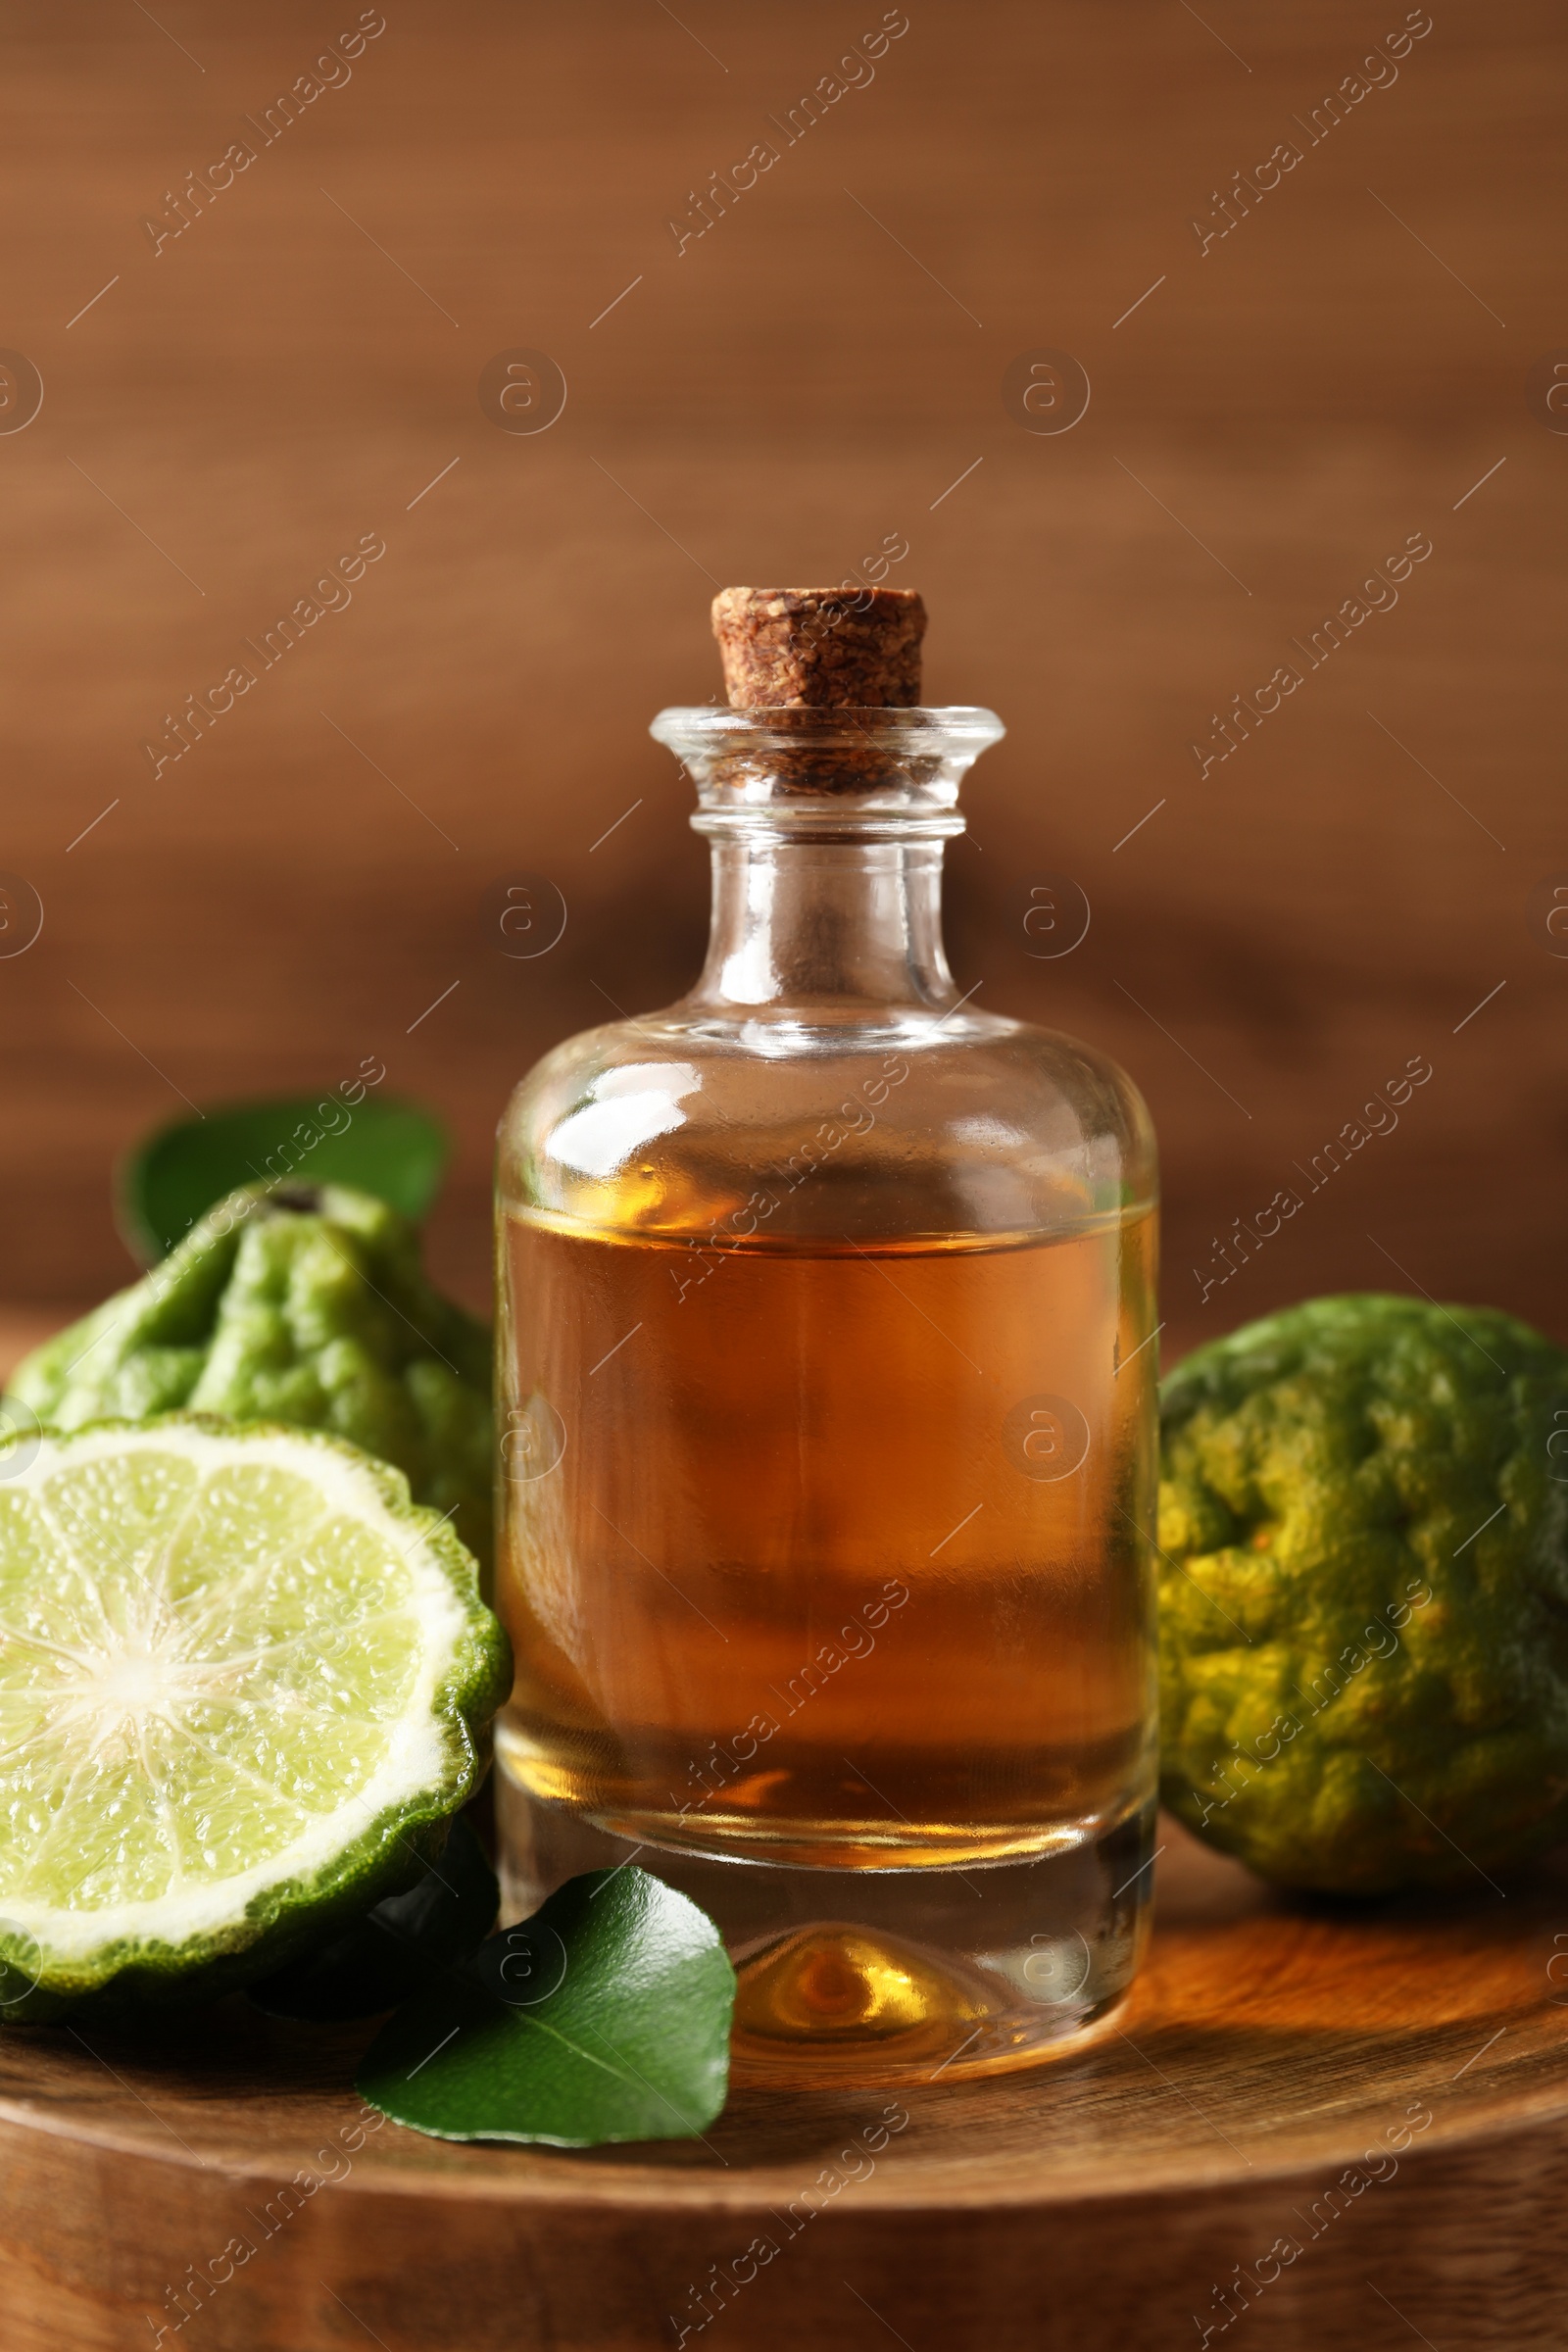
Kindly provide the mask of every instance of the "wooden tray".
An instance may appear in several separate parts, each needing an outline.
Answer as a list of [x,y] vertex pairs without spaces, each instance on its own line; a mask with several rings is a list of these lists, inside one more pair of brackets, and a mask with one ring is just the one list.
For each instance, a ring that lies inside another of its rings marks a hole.
[[[145,2040],[50,2027],[0,2034],[0,2336],[10,2352],[142,2352],[160,2342],[209,2352],[318,2352],[376,2342],[389,2352],[641,2352],[686,2345],[1056,2352],[1210,2344],[1306,2351],[1560,2347],[1564,2337],[1568,2080],[1568,1860],[1459,1900],[1337,1909],[1288,1904],[1167,1827],[1152,1957],[1118,2030],[1093,2048],[1020,2076],[888,2094],[739,2092],[707,2140],[575,2154],[446,2146],[386,2124],[365,2138],[351,2069],[365,2033],[282,2027],[235,2000]],[[888,2106],[909,2120],[882,2139]]]

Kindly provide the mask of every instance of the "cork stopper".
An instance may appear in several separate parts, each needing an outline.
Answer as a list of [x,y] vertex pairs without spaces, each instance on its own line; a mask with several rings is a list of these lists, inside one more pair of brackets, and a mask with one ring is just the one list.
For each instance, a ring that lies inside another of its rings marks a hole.
[[925,610],[917,591],[888,589],[730,587],[721,591],[712,604],[712,627],[720,648],[728,700],[731,708],[906,708],[919,705]]

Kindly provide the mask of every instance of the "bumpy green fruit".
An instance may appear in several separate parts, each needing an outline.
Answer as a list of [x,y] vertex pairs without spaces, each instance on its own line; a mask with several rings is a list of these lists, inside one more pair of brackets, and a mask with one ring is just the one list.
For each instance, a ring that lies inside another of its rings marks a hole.
[[1276,1882],[1309,1889],[1371,1893],[1417,1886],[1472,1885],[1568,1836],[1568,1353],[1508,1315],[1394,1297],[1352,1296],[1320,1299],[1260,1321],[1187,1357],[1164,1386],[1160,1522],[1163,1797],[1192,1829]]
[[490,1562],[492,1448],[490,1343],[486,1328],[434,1291],[423,1274],[416,1229],[384,1202],[355,1189],[244,1187],[217,1205],[159,1267],[24,1359],[8,1393],[46,1424],[68,1431],[106,1417],[137,1419],[178,1408],[236,1419],[288,1423],[345,1438],[405,1472],[416,1501],[451,1516],[455,1532],[482,1563]]

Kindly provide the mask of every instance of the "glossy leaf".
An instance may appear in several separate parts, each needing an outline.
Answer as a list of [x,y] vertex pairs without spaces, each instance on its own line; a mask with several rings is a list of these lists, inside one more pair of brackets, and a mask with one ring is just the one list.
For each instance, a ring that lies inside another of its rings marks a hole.
[[412,1890],[385,1900],[322,1947],[249,1988],[249,1998],[270,2015],[313,2022],[334,2022],[375,2015],[393,2008],[438,1978],[446,1968],[470,1957],[494,1923],[500,1894],[495,1873],[471,1825],[461,1815],[454,1819],[444,1852]]
[[729,2030],[736,1981],[716,1927],[695,1904],[638,1867],[624,1866],[570,1880],[528,1921],[488,1939],[469,1962],[412,1999],[383,2028],[361,2065],[356,2084],[363,2097],[401,2124],[443,2138],[540,2141],[559,2146],[698,2136],[722,2109],[727,2092]]
[[344,1184],[368,1192],[416,1221],[424,1215],[437,1193],[450,1149],[446,1129],[433,1113],[413,1103],[367,1095],[351,1105],[338,1088],[315,1096],[245,1102],[213,1109],[202,1119],[176,1122],[160,1130],[125,1157],[118,1171],[117,1207],[122,1237],[141,1263],[150,1265],[165,1256],[207,1210],[239,1186],[274,1179],[294,1185]]

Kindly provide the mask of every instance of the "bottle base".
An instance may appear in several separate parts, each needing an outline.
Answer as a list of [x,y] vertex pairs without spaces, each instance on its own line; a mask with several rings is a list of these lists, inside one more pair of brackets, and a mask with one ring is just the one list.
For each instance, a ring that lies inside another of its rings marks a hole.
[[503,1918],[523,1918],[568,1876],[635,1861],[700,1904],[719,1926],[739,1977],[732,2044],[732,2079],[741,2083],[882,2087],[1001,2073],[1075,2052],[1109,2027],[1128,1990],[1146,1941],[1154,1815],[1152,1799],[1093,1839],[1029,1860],[902,1871],[827,1869],[708,1857],[629,1842],[568,1809],[537,1798],[498,1764],[496,1796],[503,1859]]

